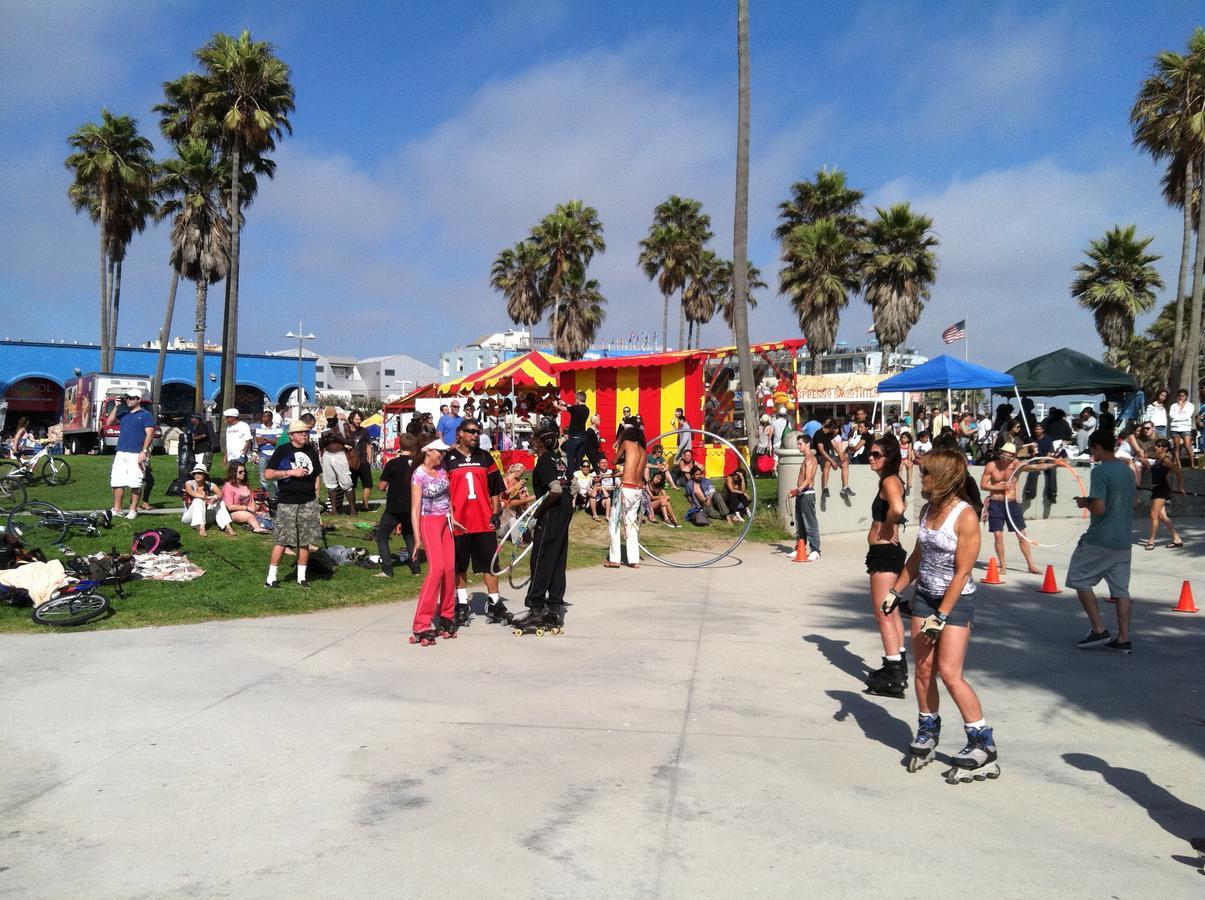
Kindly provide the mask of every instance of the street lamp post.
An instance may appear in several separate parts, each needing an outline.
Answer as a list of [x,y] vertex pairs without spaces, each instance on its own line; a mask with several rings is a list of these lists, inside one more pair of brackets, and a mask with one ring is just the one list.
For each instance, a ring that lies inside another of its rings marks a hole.
[[303,341],[315,339],[315,334],[304,332],[301,321],[300,320],[296,334],[291,331],[286,334],[287,338],[298,340],[298,354],[297,359],[298,363],[297,378],[296,409],[295,418],[300,418],[302,399],[304,395],[303,374]]

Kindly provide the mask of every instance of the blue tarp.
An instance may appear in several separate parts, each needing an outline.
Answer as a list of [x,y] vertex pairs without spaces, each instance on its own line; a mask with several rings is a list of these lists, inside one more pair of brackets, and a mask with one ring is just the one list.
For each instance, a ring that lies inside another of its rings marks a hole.
[[878,393],[942,390],[987,389],[1013,389],[1017,383],[1011,375],[961,361],[947,355],[941,355],[923,364],[886,379],[878,385]]

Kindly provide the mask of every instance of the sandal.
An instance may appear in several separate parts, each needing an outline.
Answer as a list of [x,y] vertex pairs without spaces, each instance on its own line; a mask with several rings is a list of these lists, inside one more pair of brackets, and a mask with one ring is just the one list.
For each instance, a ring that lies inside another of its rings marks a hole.
[[1183,541],[1174,541],[1166,544],[1164,546],[1169,549],[1176,549],[1183,548]]
[[1155,549],[1155,545],[1153,541],[1147,541],[1144,548],[1148,551],[1152,551]]

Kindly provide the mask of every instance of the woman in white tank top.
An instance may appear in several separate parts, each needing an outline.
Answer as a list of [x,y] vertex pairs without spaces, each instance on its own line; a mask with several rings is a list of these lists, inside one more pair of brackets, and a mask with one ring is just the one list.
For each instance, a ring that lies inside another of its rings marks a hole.
[[[909,771],[915,771],[933,759],[940,733],[938,674],[963,718],[968,745],[952,757],[954,767],[945,774],[950,782],[990,779],[999,775],[992,729],[987,726],[978,696],[962,676],[974,618],[974,566],[980,550],[980,513],[972,501],[977,500],[968,489],[968,473],[965,457],[957,451],[942,449],[927,453],[920,465],[923,495],[928,501],[921,514],[917,543],[883,607],[885,613],[899,605],[902,615],[910,619],[915,670],[913,676],[919,711],[916,739],[910,745]],[[915,581],[914,597],[906,601],[900,593]]]

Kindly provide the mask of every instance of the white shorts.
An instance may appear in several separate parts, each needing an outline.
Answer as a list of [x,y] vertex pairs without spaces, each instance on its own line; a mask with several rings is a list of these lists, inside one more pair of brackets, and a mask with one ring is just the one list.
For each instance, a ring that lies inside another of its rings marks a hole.
[[140,454],[128,452],[116,452],[111,471],[110,484],[111,488],[128,488],[139,489],[143,486],[144,474],[143,466],[138,459]]

